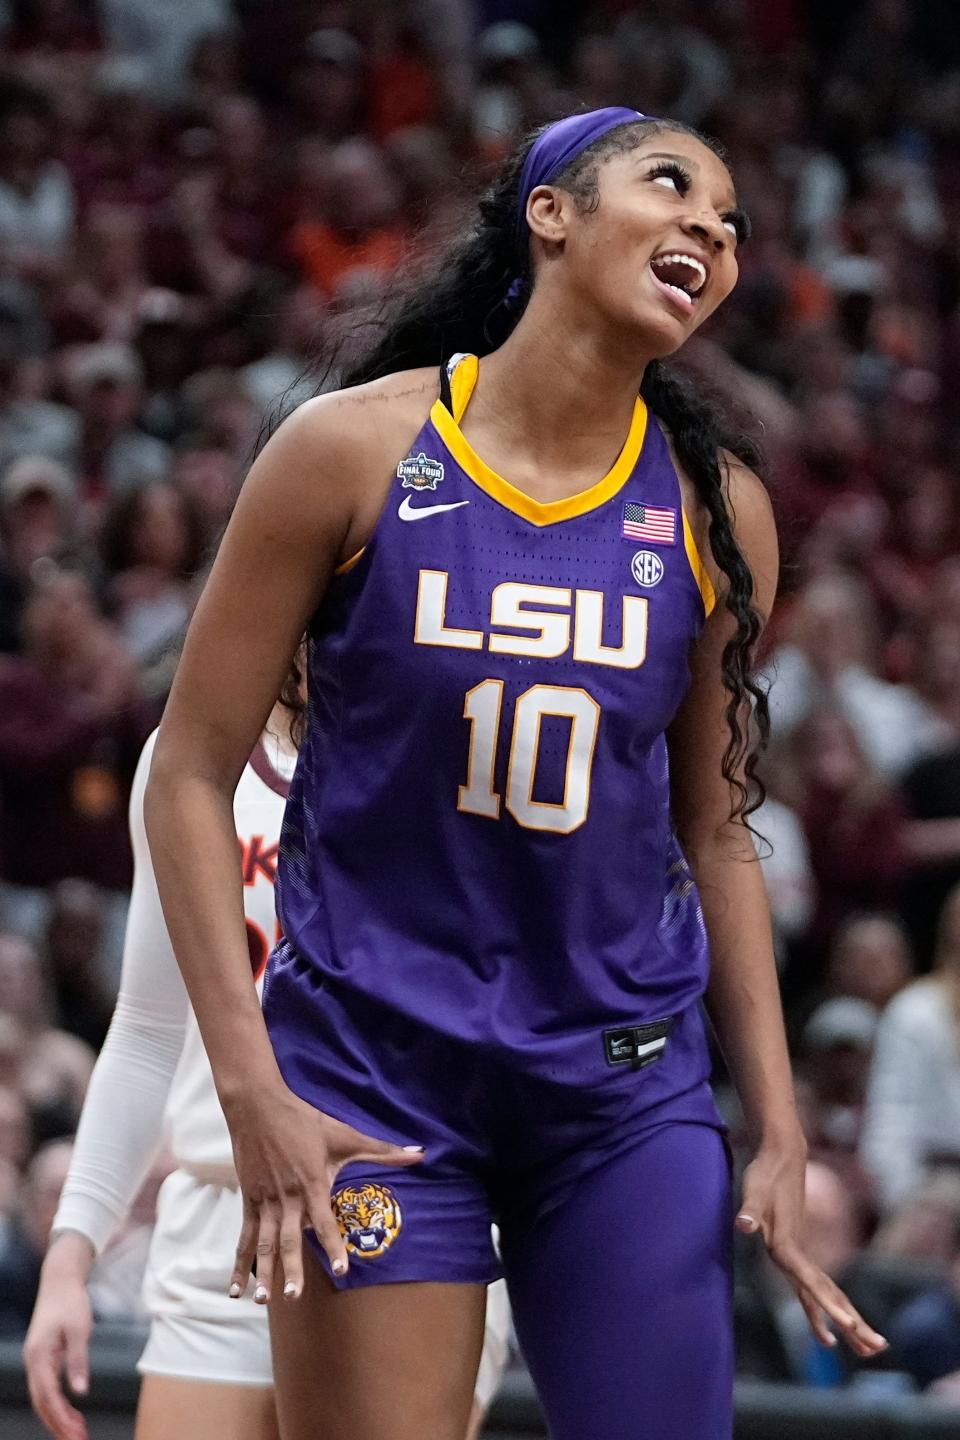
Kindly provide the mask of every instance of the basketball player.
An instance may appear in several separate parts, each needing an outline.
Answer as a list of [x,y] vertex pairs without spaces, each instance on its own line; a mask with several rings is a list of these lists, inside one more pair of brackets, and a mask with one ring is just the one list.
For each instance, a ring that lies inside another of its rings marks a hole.
[[[270,1303],[279,1417],[285,1440],[455,1440],[465,1426],[482,1335],[484,1285],[505,1269],[520,1339],[555,1440],[728,1440],[731,1433],[730,1173],[699,1004],[704,994],[756,1141],[736,1224],[763,1237],[826,1345],[838,1330],[863,1357],[885,1345],[801,1247],[804,1153],[782,1028],[766,898],[748,827],[750,697],[762,729],[766,712],[750,673],[756,637],[773,601],[777,563],[775,526],[749,447],[662,364],[732,291],[745,224],[727,168],[713,147],[679,124],[612,108],[557,121],[519,150],[481,204],[476,226],[428,277],[418,276],[342,390],[307,403],[275,434],[250,473],[194,621],[155,752],[145,811],[161,895],[234,1138],[245,1216],[233,1285],[240,1288],[256,1253],[261,1300]],[[280,677],[277,657],[310,631],[310,712],[281,839],[280,908],[285,935],[269,962],[262,1019],[246,980],[229,799]],[[502,1261],[490,1246],[490,1217],[501,1223]]]
[[[118,1005],[88,1092],[68,1178],[61,1199],[25,1349],[30,1394],[37,1414],[59,1440],[84,1440],[87,1424],[62,1393],[61,1370],[76,1394],[87,1392],[91,1314],[85,1286],[96,1257],[127,1213],[167,1127],[177,1167],[162,1187],[145,1284],[145,1298],[152,1317],[149,1339],[138,1368],[143,1376],[136,1425],[137,1440],[224,1440],[270,1440],[277,1435],[266,1311],[249,1301],[238,1307],[227,1294],[241,1209],[229,1138],[208,1063],[164,924],[143,829],[142,799],[155,739],[151,736],[141,758],[130,798],[131,834],[136,864]],[[290,710],[278,702],[240,778],[234,799],[234,818],[243,878],[243,907],[252,977],[259,992],[266,958],[277,937],[274,885],[280,825],[295,761]],[[473,1423],[478,1428],[506,1362],[509,1312],[502,1284],[492,1289]]]

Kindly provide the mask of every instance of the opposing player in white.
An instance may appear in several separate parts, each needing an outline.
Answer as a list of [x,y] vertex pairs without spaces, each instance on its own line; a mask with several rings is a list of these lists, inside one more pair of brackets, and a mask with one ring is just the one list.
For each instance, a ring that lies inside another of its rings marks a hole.
[[[153,1321],[139,1367],[142,1377],[135,1440],[277,1440],[267,1310],[252,1302],[253,1280],[239,1302],[227,1294],[242,1210],[229,1137],[209,1066],[167,934],[143,826],[142,801],[154,743],[152,736],[141,755],[131,795],[130,820],[135,872],[116,1012],[89,1088],[24,1350],[31,1398],[36,1413],[58,1440],[87,1440],[86,1421],[63,1393],[63,1373],[75,1395],[88,1389],[88,1343],[93,1319],[85,1285],[96,1258],[125,1217],[165,1137],[178,1166],[162,1185],[143,1293]],[[238,784],[233,807],[243,868],[245,913],[253,981],[260,989],[265,962],[278,934],[273,888],[281,820],[296,754],[289,736],[290,712],[279,702]],[[491,1291],[471,1434],[475,1436],[506,1362],[509,1312],[502,1284]]]

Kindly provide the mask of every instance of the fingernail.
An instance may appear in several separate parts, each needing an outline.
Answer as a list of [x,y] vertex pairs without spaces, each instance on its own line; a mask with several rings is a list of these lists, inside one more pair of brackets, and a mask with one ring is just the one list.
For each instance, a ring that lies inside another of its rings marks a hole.
[[238,1282],[234,1282],[230,1285],[229,1292],[229,1297],[235,1299],[239,1298],[241,1291],[241,1287]]
[[267,1299],[267,1292],[266,1287],[262,1285],[258,1285],[255,1290],[254,1295],[254,1300],[259,1303],[264,1303]]
[[296,1285],[291,1280],[284,1285],[283,1294],[285,1298],[293,1298],[296,1294]]
[[838,1344],[836,1335],[830,1334],[827,1339],[826,1343],[829,1347],[833,1348]]
[[87,1381],[85,1377],[81,1375],[75,1375],[71,1381],[71,1387],[76,1394],[86,1394],[87,1390]]
[[332,1270],[335,1275],[341,1275],[345,1273],[347,1268],[346,1262],[340,1258],[332,1262]]
[[749,1226],[752,1228],[756,1226],[756,1220],[750,1214],[742,1213],[737,1217],[738,1222]]
[[421,1154],[425,1153],[424,1147],[421,1145],[407,1145],[402,1147],[405,1153],[416,1153]]

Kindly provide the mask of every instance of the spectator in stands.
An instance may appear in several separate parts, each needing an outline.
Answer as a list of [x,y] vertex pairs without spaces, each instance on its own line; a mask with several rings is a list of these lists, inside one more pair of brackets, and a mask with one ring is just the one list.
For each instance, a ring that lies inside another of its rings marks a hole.
[[0,1338],[20,1338],[25,1333],[35,1300],[42,1258],[45,1252],[60,1193],[68,1170],[72,1146],[68,1141],[54,1141],[43,1147],[32,1160],[18,1198],[16,1213],[12,1221],[0,1235]]
[[139,304],[149,287],[145,253],[146,218],[143,212],[129,205],[102,202],[89,207],[80,224],[77,240],[75,262],[61,290],[52,302],[56,342],[61,345],[103,342],[127,343],[134,334]]
[[941,1393],[957,1397],[960,1392],[960,1253],[955,1250],[955,1258],[948,1278],[911,1299],[888,1320],[891,1363],[911,1374],[922,1389],[952,1376],[952,1384],[941,1387]]
[[308,37],[292,70],[289,89],[294,105],[293,119],[298,129],[329,142],[340,142],[364,131],[368,99],[366,80],[366,58],[363,48],[351,34],[342,29],[319,29]]
[[323,388],[332,388],[336,378],[313,373],[315,357],[321,353],[325,334],[327,309],[318,293],[308,286],[297,286],[286,293],[279,301],[265,354],[245,366],[241,372],[244,387],[259,413],[264,416],[270,415],[276,406],[282,407],[278,414],[285,413]]
[[901,788],[906,808],[914,826],[916,861],[902,900],[902,908],[922,971],[929,969],[935,946],[938,919],[950,893],[960,881],[960,745],[951,745],[946,749],[922,759],[904,776]]
[[0,1086],[19,1090],[22,1067],[28,1044],[28,1037],[24,1027],[11,1015],[0,1009]]
[[827,967],[827,986],[831,993],[868,1002],[879,1015],[912,978],[914,966],[908,938],[902,924],[894,915],[886,913],[864,913],[853,916],[837,930]]
[[24,1099],[18,1090],[8,1086],[0,1086],[0,1162],[20,1171],[26,1163],[31,1147],[31,1136],[28,1110]]
[[24,614],[25,651],[22,657],[0,657],[0,805],[4,819],[0,843],[0,903],[14,927],[39,936],[50,901],[45,887],[65,878],[80,877],[121,893],[129,887],[131,864],[127,840],[126,805],[137,756],[150,722],[136,693],[134,669],[115,632],[98,611],[90,583],[81,572],[52,567],[34,580]]
[[101,543],[109,603],[128,653],[139,663],[148,663],[181,637],[193,608],[192,585],[212,536],[205,533],[201,511],[190,495],[167,481],[155,481],[116,499],[106,515]]
[[403,254],[404,237],[397,220],[398,191],[379,151],[367,141],[354,140],[342,143],[328,154],[321,192],[304,197],[311,208],[297,221],[290,235],[290,249],[305,279],[324,296],[331,300],[353,273],[371,271],[388,274],[396,268]]
[[805,934],[814,914],[816,902],[816,889],[806,836],[800,819],[793,809],[769,793],[751,821],[758,835],[757,847],[770,900],[779,968],[784,968],[786,947]]
[[867,1081],[878,1021],[877,1011],[867,1001],[844,997],[826,1001],[815,1010],[804,1027],[801,1046],[801,1071],[811,1089],[815,1106],[815,1133],[806,1135],[813,1154],[829,1156],[835,1164],[855,1157],[861,1133]]
[[173,479],[178,488],[188,496],[199,512],[204,533],[213,539],[222,534],[233,508],[240,486],[240,475],[237,461],[228,446],[216,437],[201,431],[187,437],[174,462]]
[[80,433],[79,417],[72,409],[35,392],[28,382],[23,361],[16,353],[10,341],[0,336],[0,468],[5,468],[15,459],[25,456],[45,456],[70,465],[76,456]]
[[72,1135],[75,1131],[96,1057],[91,1047],[78,1037],[59,1030],[49,1029],[34,1038],[27,1037],[20,1054],[17,1082],[29,1108],[34,1143],[38,1144]]
[[142,370],[136,353],[130,346],[106,342],[77,348],[68,361],[66,376],[67,386],[82,426],[77,459],[83,500],[99,506],[108,498],[167,475],[172,460],[169,448],[153,436],[147,435],[136,423],[142,400]]
[[907,1201],[930,1167],[942,1162],[960,1168],[960,887],[952,889],[941,914],[933,975],[908,986],[888,1004],[879,1025],[868,1093],[861,1153],[864,1164],[873,1177],[878,1197],[887,1211]]
[[51,907],[46,929],[46,957],[61,1029],[84,1040],[95,1052],[99,1051],[110,1023],[115,997],[108,990],[104,977],[102,959],[105,917],[101,899],[96,889],[86,881],[62,880],[51,892]]
[[36,947],[19,934],[0,932],[0,1009],[19,1023],[27,1036],[38,1036],[51,1026],[53,1018],[53,999],[50,991],[49,978]]
[[78,496],[76,482],[68,469],[57,461],[40,456],[26,456],[11,463],[0,479],[0,603],[3,612],[0,624],[0,649],[15,650],[22,644],[21,617],[33,565],[40,560],[62,561],[80,552]]
[[5,269],[12,269],[24,279],[48,282],[57,277],[68,260],[73,237],[75,201],[71,180],[64,166],[55,157],[56,113],[45,93],[8,77],[0,83],[0,254]]
[[851,723],[841,711],[822,706],[798,725],[790,742],[801,790],[800,814],[808,842],[818,901],[810,934],[819,946],[827,945],[837,926],[855,911],[885,907],[896,896],[906,864],[902,832],[905,815],[899,798],[872,769]]
[[927,1288],[931,1279],[944,1280],[956,1255],[960,1230],[960,1175],[945,1170],[921,1182],[906,1201],[893,1210],[882,1220],[870,1242],[870,1254],[906,1262],[922,1280],[917,1288]]
[[262,419],[240,374],[226,367],[215,367],[195,373],[183,387],[191,428],[197,433],[201,432],[208,442],[226,449],[232,455],[235,466],[244,468],[248,465]]
[[918,696],[908,686],[885,683],[876,673],[876,615],[866,588],[851,575],[836,574],[813,581],[798,595],[789,620],[789,640],[777,648],[770,663],[770,706],[774,730],[783,738],[826,705],[840,712],[849,722],[866,759],[877,772],[888,777],[902,772],[910,763],[939,742],[940,728]]
[[142,368],[144,395],[138,422],[147,433],[171,445],[178,443],[189,424],[188,406],[181,389],[194,367],[197,338],[193,310],[189,302],[176,292],[152,287],[141,296],[137,307],[133,340]]

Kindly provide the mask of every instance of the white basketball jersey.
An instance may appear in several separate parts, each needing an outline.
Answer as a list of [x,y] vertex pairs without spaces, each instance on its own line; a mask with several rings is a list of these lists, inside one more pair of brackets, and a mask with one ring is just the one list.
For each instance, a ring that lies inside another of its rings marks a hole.
[[[251,964],[251,982],[260,994],[266,960],[280,934],[275,909],[274,886],[280,829],[293,760],[271,744],[269,756],[261,744],[243,771],[234,798],[234,813],[243,871],[243,896]],[[195,1017],[190,1009],[184,1044],[167,1102],[166,1121],[171,1147],[177,1163],[208,1179],[231,1178],[234,1172],[231,1142]]]

